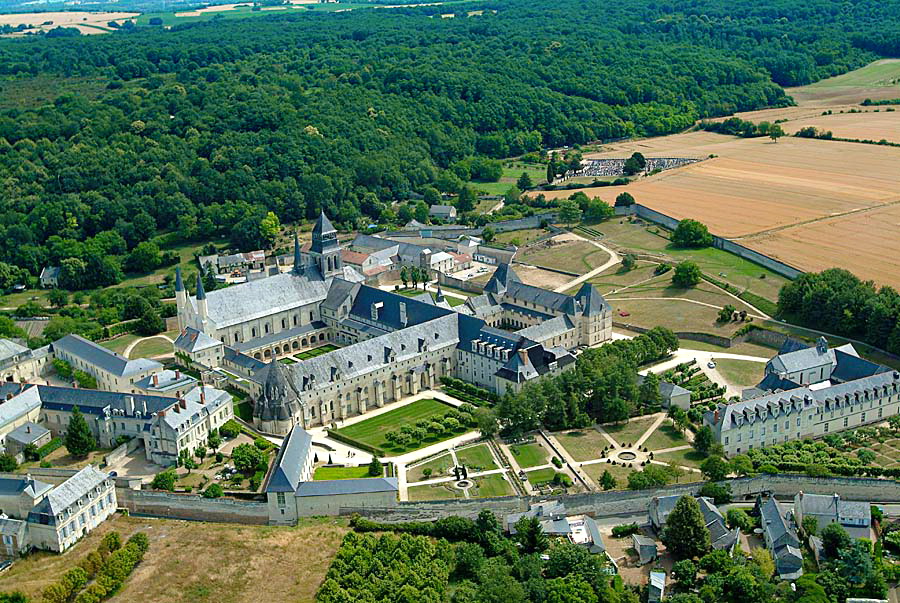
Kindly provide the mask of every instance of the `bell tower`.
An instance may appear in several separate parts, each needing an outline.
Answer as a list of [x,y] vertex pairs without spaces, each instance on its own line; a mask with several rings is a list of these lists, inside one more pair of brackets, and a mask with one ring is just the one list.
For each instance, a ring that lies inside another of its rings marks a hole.
[[343,270],[340,246],[337,239],[337,231],[322,211],[313,228],[311,247],[309,253],[316,263],[322,275],[326,278],[343,275]]

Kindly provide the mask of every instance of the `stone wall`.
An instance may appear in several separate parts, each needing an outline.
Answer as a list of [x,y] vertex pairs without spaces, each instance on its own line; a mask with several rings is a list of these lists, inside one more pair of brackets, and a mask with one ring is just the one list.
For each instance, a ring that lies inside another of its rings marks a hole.
[[483,285],[469,281],[462,280],[443,273],[437,273],[438,279],[440,284],[455,288],[464,291],[476,294],[480,294],[483,293]]
[[[674,332],[681,339],[709,343],[715,345],[728,348],[737,342],[738,338],[732,339],[727,337],[698,332]],[[613,321],[613,326],[619,328],[641,333],[646,333],[651,329],[617,321]]]
[[137,490],[117,489],[118,504],[120,508],[125,508],[132,514],[176,519],[266,525],[269,520],[266,502],[249,501],[226,498],[216,499],[207,499],[199,495]]

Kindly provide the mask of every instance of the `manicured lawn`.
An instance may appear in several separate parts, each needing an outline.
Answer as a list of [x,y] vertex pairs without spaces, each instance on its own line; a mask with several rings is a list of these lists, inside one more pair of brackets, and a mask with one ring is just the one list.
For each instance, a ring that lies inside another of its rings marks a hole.
[[639,417],[630,420],[626,423],[607,425],[602,427],[610,436],[620,444],[634,444],[647,430],[652,425],[655,420],[653,417]]
[[[447,453],[414,467],[407,469],[407,482],[414,482],[441,477],[446,477],[448,469],[452,466],[451,454]],[[425,477],[424,472],[429,469],[432,470],[428,477]]]
[[770,358],[777,354],[778,350],[775,348],[749,342],[740,343],[727,348],[708,343],[682,339],[679,346],[683,349],[688,349],[717,352],[750,355],[765,358]]
[[312,358],[338,349],[340,347],[332,344],[326,344],[319,347],[308,350],[295,354],[295,357],[301,360]]
[[442,417],[453,407],[435,399],[422,399],[372,418],[338,430],[338,432],[361,442],[390,451],[394,454],[400,454],[421,448],[452,437],[464,432],[465,428],[461,429],[457,434],[442,434],[438,436],[431,436],[420,442],[401,449],[393,447],[384,437],[387,432],[397,430],[404,425],[412,425],[421,420]]
[[526,475],[530,483],[534,486],[538,486],[552,482],[557,472],[556,468],[547,468],[526,472]]
[[503,474],[494,474],[492,475],[473,478],[477,488],[476,492],[470,491],[470,496],[474,494],[480,498],[507,496],[514,494],[512,487],[504,478]]
[[602,450],[610,445],[609,441],[595,429],[588,429],[554,434],[557,439],[560,443],[576,461],[586,461],[600,458]]
[[[597,286],[601,293],[605,295],[627,286],[631,286],[655,278],[654,271],[658,265],[641,261],[631,271],[624,271],[621,264],[613,266],[608,269],[599,275],[590,279],[589,282]],[[581,286],[581,284],[566,292],[573,295]],[[626,289],[623,294],[627,293],[629,289]]]
[[408,488],[408,497],[410,501],[426,501],[441,500],[457,498],[464,498],[464,494],[462,490],[453,487],[448,484],[437,484],[435,485],[414,486]]
[[670,420],[666,419],[662,425],[653,432],[643,445],[651,451],[675,447],[688,444],[689,443],[685,437],[673,427]]
[[510,449],[521,469],[543,465],[549,462],[549,454],[543,447],[536,443],[529,443],[510,446]]
[[691,467],[698,468],[705,458],[692,448],[683,450],[656,455],[654,455],[654,459],[662,462],[669,463]]
[[122,354],[127,347],[129,345],[140,338],[140,336],[128,333],[107,341],[100,342],[99,345],[107,349],[117,353]]
[[371,477],[368,473],[368,466],[362,466],[360,467],[317,467],[314,473],[314,480],[331,480],[354,479]]
[[472,472],[491,470],[497,468],[487,444],[480,444],[475,446],[456,451],[456,455],[459,463],[466,466]]
[[466,300],[455,297],[445,295],[445,299],[451,307],[459,306],[466,303]]
[[494,241],[496,243],[501,243],[510,244],[518,241],[517,245],[522,246],[548,233],[546,229],[522,229],[524,230],[508,231],[496,234]]
[[601,477],[606,470],[616,479],[616,486],[612,489],[621,490],[627,489],[627,477],[634,469],[617,464],[607,463],[599,463],[597,464],[587,465],[583,467],[599,486]]
[[298,362],[292,358],[286,357],[284,358],[279,359],[279,362],[284,363],[282,364],[289,365],[295,364]]
[[727,380],[734,386],[751,387],[757,384],[764,377],[764,372],[765,364],[756,362],[742,360],[728,359],[716,359],[716,370]]
[[165,338],[159,337],[155,337],[138,342],[133,348],[128,356],[131,358],[152,358],[158,356],[174,354],[173,344]]

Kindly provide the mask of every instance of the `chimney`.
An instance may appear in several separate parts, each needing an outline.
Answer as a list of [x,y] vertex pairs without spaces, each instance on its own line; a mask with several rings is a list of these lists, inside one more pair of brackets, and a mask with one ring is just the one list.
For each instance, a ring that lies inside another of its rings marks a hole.
[[7,393],[6,395],[6,399],[7,401],[13,398],[13,394],[11,393]]
[[178,404],[182,409],[186,409],[186,402],[183,398],[178,400]]
[[147,416],[147,407],[146,400],[142,398],[141,402],[142,410],[143,415]]
[[523,364],[527,364],[528,362],[527,351],[524,349],[519,349],[518,352],[520,359],[520,360]]
[[201,389],[200,396],[200,404],[203,405],[206,403],[205,396],[205,391],[202,387]]
[[125,407],[126,413],[130,416],[134,414],[135,407],[134,398],[130,394],[125,397]]
[[158,374],[153,374],[152,377],[152,382],[154,387],[158,387],[159,385]]
[[173,407],[173,411],[176,413],[180,413],[180,400],[178,404],[177,402]]
[[161,418],[166,416],[166,412],[165,410],[161,410],[157,412],[157,417]]
[[801,502],[803,498],[803,492],[801,491],[798,492],[798,497]]
[[178,380],[182,377],[181,376],[180,370],[175,370],[175,379]]
[[26,433],[30,434],[31,432],[31,430],[30,425],[26,425]]
[[401,324],[405,327],[408,323],[407,310],[405,302],[399,302],[399,320]]
[[719,412],[718,407],[714,412],[714,423],[718,423],[719,421]]

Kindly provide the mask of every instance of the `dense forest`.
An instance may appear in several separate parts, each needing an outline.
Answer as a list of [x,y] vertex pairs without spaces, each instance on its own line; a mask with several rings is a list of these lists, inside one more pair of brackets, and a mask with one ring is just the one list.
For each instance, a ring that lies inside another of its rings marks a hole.
[[36,275],[44,265],[75,257],[85,265],[85,288],[114,280],[127,253],[158,230],[168,231],[172,242],[230,236],[235,248],[263,246],[269,210],[282,221],[296,221],[326,210],[338,224],[350,227],[395,218],[390,204],[429,189],[455,194],[465,185],[472,157],[507,157],[550,147],[635,135],[664,134],[682,130],[700,118],[791,102],[780,86],[803,84],[859,66],[895,49],[899,2],[796,0],[740,5],[724,0],[652,2],[633,0],[602,4],[565,0],[548,5],[531,0],[466,4],[453,19],[435,18],[450,7],[414,7],[329,14],[287,15],[133,30],[109,35],[0,41],[0,71],[5,88],[33,78],[49,78],[62,88],[81,75],[98,81],[98,96],[64,93],[50,105],[10,107],[0,112],[0,260]]

